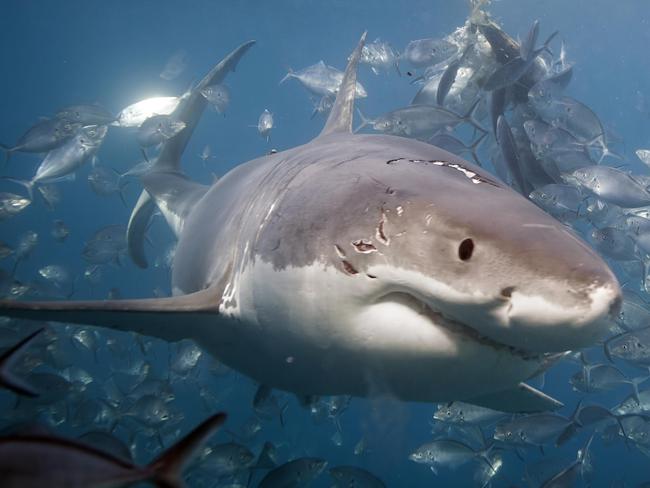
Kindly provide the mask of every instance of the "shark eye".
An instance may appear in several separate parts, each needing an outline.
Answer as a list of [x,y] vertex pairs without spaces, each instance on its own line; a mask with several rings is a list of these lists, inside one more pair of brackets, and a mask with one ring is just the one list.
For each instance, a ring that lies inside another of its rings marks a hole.
[[474,241],[470,238],[465,238],[460,244],[458,250],[458,254],[459,258],[463,261],[468,261],[472,256],[474,248]]

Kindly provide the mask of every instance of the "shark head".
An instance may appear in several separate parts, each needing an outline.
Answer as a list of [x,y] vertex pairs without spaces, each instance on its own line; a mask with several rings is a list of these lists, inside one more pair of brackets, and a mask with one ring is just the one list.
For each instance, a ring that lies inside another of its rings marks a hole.
[[[246,248],[247,262],[238,285],[238,307],[256,312],[240,318],[255,324],[255,330],[270,334],[264,344],[284,359],[310,365],[304,369],[322,386],[332,377],[344,381],[331,371],[344,364],[347,372],[368,368],[373,378],[402,399],[471,399],[472,392],[498,391],[536,374],[550,354],[590,346],[603,337],[621,305],[621,291],[614,275],[599,255],[566,227],[483,170],[432,145],[393,136],[333,134],[290,152],[273,155],[279,175],[290,170],[291,180],[277,186],[282,192],[251,211],[264,217],[251,228]],[[439,397],[425,389],[444,391]],[[301,169],[296,171],[295,161],[300,160]],[[353,387],[339,389],[359,393]]]

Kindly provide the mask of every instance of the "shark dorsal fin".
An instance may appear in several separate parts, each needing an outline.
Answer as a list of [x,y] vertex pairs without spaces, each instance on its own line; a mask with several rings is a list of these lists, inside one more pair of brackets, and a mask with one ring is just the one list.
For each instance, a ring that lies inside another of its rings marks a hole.
[[235,71],[237,63],[256,41],[252,40],[244,43],[234,50],[215,66],[211,70],[195,87],[187,92],[185,100],[179,105],[175,117],[186,124],[186,128],[176,136],[165,142],[155,164],[155,171],[180,171],[180,159],[185,148],[195,129],[208,102],[201,93],[201,90],[210,85],[221,83],[230,71]]
[[363,32],[358,44],[350,57],[335,101],[325,125],[318,137],[338,132],[352,132],[352,122],[356,87],[357,69],[366,37],[367,32]]

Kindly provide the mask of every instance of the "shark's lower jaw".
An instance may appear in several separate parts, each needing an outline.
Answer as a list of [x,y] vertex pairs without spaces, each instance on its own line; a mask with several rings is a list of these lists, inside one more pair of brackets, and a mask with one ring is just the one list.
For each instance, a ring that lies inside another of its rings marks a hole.
[[471,326],[437,309],[423,300],[410,293],[402,291],[393,291],[379,298],[376,302],[391,302],[404,306],[425,317],[431,322],[433,326],[445,329],[454,335],[462,338],[490,348],[498,352],[507,354],[518,357],[525,360],[541,360],[546,355],[544,352],[532,351],[510,345],[499,341],[483,334]]

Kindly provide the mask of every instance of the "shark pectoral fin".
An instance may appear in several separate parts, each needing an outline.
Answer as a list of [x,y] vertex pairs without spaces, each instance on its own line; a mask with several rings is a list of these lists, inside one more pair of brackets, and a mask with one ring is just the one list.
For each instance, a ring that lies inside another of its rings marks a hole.
[[208,186],[193,182],[179,172],[154,172],[142,176],[141,180],[147,193],[155,200],[156,205],[177,237],[180,235],[184,220],[198,201],[203,197],[208,190]]
[[98,326],[123,331],[129,331],[160,338],[170,342],[174,342],[191,337],[193,327],[214,319],[218,314],[218,293],[213,287],[198,292],[181,296],[157,299],[143,299],[121,300],[21,302],[6,300],[0,301],[0,316],[32,320],[62,322]]
[[148,265],[144,249],[144,244],[149,224],[153,215],[157,208],[155,202],[147,192],[143,190],[131,214],[128,224],[126,237],[129,256],[138,267],[147,269]]
[[563,405],[561,402],[530,386],[521,382],[518,386],[512,389],[493,393],[465,400],[465,402],[500,411],[512,413],[529,413],[540,412],[560,409]]

